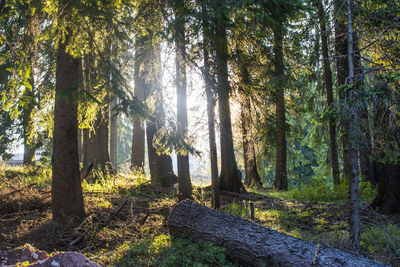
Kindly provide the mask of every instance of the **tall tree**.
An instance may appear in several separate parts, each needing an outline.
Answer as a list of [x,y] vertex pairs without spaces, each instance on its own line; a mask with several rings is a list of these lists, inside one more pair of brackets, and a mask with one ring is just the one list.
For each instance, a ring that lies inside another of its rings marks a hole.
[[228,43],[226,29],[228,23],[227,12],[228,12],[224,0],[220,1],[214,1],[214,11],[216,15],[215,26],[215,40],[216,62],[217,84],[218,106],[220,125],[220,139],[221,159],[220,188],[222,190],[236,192],[240,192],[243,187],[240,173],[237,167],[233,146],[232,127],[229,101],[231,90],[228,78]]
[[349,187],[350,201],[349,205],[350,211],[349,221],[350,229],[350,239],[353,251],[358,252],[360,247],[360,226],[359,203],[359,185],[358,162],[358,152],[356,144],[358,140],[358,130],[356,125],[358,112],[357,109],[357,104],[355,101],[356,93],[355,95],[356,86],[352,89],[354,76],[354,65],[353,56],[354,50],[352,17],[351,0],[347,0],[348,28],[348,62],[349,68],[348,85],[350,89],[349,96],[349,100],[353,103],[349,110],[349,118],[348,127],[350,142],[350,146],[346,155],[347,159],[351,165],[351,173]]
[[[321,34],[321,43],[323,62],[323,74],[327,100],[328,110],[332,112],[334,100],[332,74],[330,63],[328,45],[328,33],[326,27],[326,20],[325,13],[322,0],[318,0],[316,4],[318,9],[318,15]],[[334,185],[338,185],[340,182],[340,174],[338,156],[336,126],[336,121],[334,116],[330,114],[329,119],[329,130],[330,162],[331,164],[333,181]]]
[[[134,92],[135,96],[140,102],[144,103],[147,97],[146,96],[148,88],[146,88],[146,80],[149,73],[149,60],[148,58],[151,54],[152,45],[151,42],[151,35],[145,35],[143,36],[136,36],[135,45],[134,85]],[[134,170],[139,172],[144,173],[145,155],[145,122],[143,118],[138,113],[134,118],[133,126],[132,147],[131,166]]]
[[277,20],[273,27],[274,43],[274,64],[275,72],[274,70],[275,88],[274,94],[276,109],[276,129],[277,133],[276,140],[276,170],[274,184],[275,189],[280,190],[288,190],[287,171],[286,140],[286,127],[285,108],[284,73],[284,65],[283,44],[284,30],[282,21]]
[[29,137],[34,130],[31,128],[34,127],[32,115],[35,107],[35,100],[36,96],[35,94],[37,85],[35,82],[35,70],[37,66],[38,56],[38,43],[36,39],[40,34],[40,24],[39,13],[37,10],[32,12],[31,8],[27,8],[26,13],[26,25],[25,34],[26,38],[25,42],[25,46],[27,53],[30,71],[29,80],[29,86],[25,86],[24,102],[23,109],[23,116],[22,120],[23,128],[23,143],[24,147],[23,164],[31,164],[35,159],[35,146],[34,141]]
[[78,87],[80,86],[80,80],[81,62],[79,58],[74,57],[68,52],[67,47],[72,43],[72,31],[66,24],[70,18],[72,11],[71,2],[62,0],[59,3],[59,22],[66,26],[65,38],[60,39],[57,52],[56,67],[56,93],[54,115],[53,149],[52,176],[52,208],[53,220],[59,223],[67,223],[71,220],[77,219],[84,216],[84,207],[79,169],[77,137],[77,103],[76,99]]
[[202,0],[202,13],[201,17],[202,21],[203,47],[204,75],[205,87],[207,102],[207,110],[208,132],[209,139],[210,159],[212,191],[212,200],[213,208],[217,209],[220,208],[219,180],[218,173],[217,150],[216,146],[215,129],[215,113],[214,113],[216,101],[215,98],[215,88],[211,71],[210,55],[211,49],[211,43],[210,39],[211,35],[211,31],[210,26],[208,22],[208,8],[209,2],[206,0]]
[[238,46],[237,50],[239,74],[240,76],[240,83],[239,87],[240,95],[241,117],[242,142],[243,146],[243,157],[244,161],[245,173],[244,185],[248,187],[250,186],[260,188],[258,187],[262,187],[261,179],[258,173],[256,161],[256,155],[254,139],[251,109],[251,102],[249,94],[250,76],[246,60],[241,50]]
[[[175,43],[176,57],[175,61],[176,67],[176,78],[175,80],[177,92],[177,126],[178,134],[184,137],[187,135],[188,129],[187,104],[187,90],[186,67],[186,54],[185,25],[185,4],[183,0],[174,1],[175,25]],[[177,155],[178,179],[179,196],[178,196],[179,200],[189,199],[192,198],[192,187],[190,177],[189,160],[189,156],[187,152],[183,151]]]

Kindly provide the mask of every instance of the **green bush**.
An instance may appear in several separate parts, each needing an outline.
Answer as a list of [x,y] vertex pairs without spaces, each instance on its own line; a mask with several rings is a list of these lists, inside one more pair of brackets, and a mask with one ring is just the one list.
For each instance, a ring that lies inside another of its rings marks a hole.
[[223,208],[223,211],[236,215],[245,219],[249,219],[250,218],[249,209],[248,209],[239,203],[233,202],[227,206]]
[[115,265],[122,266],[161,266],[165,267],[174,266],[232,266],[225,258],[225,251],[223,248],[219,248],[209,243],[200,241],[194,242],[189,239],[183,239],[181,238],[173,239],[169,236],[161,234],[152,238],[145,239],[132,245],[124,257],[119,260]]
[[[348,190],[349,186],[347,181],[345,181],[333,188],[332,182],[328,180],[321,178],[315,178],[309,183],[303,185],[298,188],[290,190],[288,193],[288,197],[293,199],[305,201],[316,202],[326,202],[343,201],[347,201],[348,197]],[[372,188],[371,184],[368,182],[360,182],[360,200],[370,202],[374,197],[376,193],[376,190]]]

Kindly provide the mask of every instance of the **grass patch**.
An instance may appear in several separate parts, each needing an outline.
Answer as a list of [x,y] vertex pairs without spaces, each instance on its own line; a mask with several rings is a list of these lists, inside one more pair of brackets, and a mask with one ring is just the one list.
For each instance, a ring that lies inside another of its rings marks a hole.
[[226,261],[224,249],[213,246],[212,244],[200,241],[194,242],[189,239],[178,238],[174,239],[167,235],[162,234],[151,238],[147,238],[133,244],[129,248],[126,252],[115,264],[119,266],[163,266],[167,267],[172,266],[234,266],[230,263]]

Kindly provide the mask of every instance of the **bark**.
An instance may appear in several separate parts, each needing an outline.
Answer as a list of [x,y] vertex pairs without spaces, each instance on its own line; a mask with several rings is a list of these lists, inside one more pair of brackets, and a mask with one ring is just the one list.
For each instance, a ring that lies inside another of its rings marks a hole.
[[[36,88],[35,79],[35,69],[37,64],[38,54],[38,47],[36,40],[35,40],[40,33],[40,23],[39,19],[38,12],[36,12],[32,15],[27,15],[26,28],[26,47],[28,55],[28,61],[30,64],[31,73],[30,74],[29,81],[31,88],[25,88],[24,98],[25,104],[23,107],[23,114],[22,118],[23,130],[23,144],[24,148],[23,163],[26,164],[30,164],[34,163],[35,159],[35,147],[34,140],[30,140],[29,136],[34,130],[31,128],[34,127],[32,117],[35,105],[35,92]],[[27,12],[30,12],[29,8]]]
[[[176,67],[176,78],[177,100],[177,127],[178,133],[183,138],[187,136],[188,128],[187,103],[187,90],[185,48],[186,48],[185,31],[184,0],[178,0],[174,2],[174,12],[176,17],[175,22],[175,29]],[[178,180],[178,190],[179,188],[178,196],[179,200],[190,199],[192,198],[192,188],[190,176],[189,161],[189,154],[177,154]]]
[[242,134],[243,156],[244,160],[245,174],[244,185],[248,187],[254,187],[258,188],[262,187],[262,182],[257,170],[255,147],[253,131],[252,119],[251,114],[251,102],[249,97],[246,93],[245,85],[246,86],[250,85],[250,76],[248,70],[241,52],[239,46],[237,50],[238,56],[238,63],[240,71],[240,83],[241,99],[240,103],[241,107],[241,118]]
[[237,261],[244,266],[335,266],[339,267],[344,266],[385,266],[381,263],[378,263],[363,257],[345,252],[337,249],[325,247],[321,245],[306,241],[304,241],[274,230],[260,226],[253,222],[242,219],[239,217],[216,210],[212,210],[206,207],[188,200],[179,203],[175,205],[170,214],[168,220],[168,226],[171,236],[188,237],[194,240],[201,240],[215,244],[226,249],[226,253],[233,261]]
[[[135,44],[136,51],[135,52],[135,63],[134,86],[134,92],[135,96],[139,101],[144,102],[146,99],[146,93],[149,89],[146,83],[146,78],[148,74],[149,68],[148,62],[149,50],[148,46],[149,36],[141,36],[137,38]],[[132,150],[131,165],[132,169],[139,172],[144,173],[145,161],[145,123],[142,117],[138,113],[134,118],[133,127],[132,146]]]
[[[335,29],[335,48],[337,80],[337,86],[339,94],[339,99],[342,104],[341,107],[341,114],[344,115],[344,109],[343,104],[345,102],[347,95],[346,90],[343,88],[346,84],[346,79],[349,72],[348,67],[349,67],[348,63],[347,50],[348,49],[346,27],[343,16],[345,6],[341,0],[334,0],[334,7],[335,21],[334,25]],[[349,142],[348,128],[349,126],[347,122],[341,122],[342,126],[341,142],[342,147],[343,169],[343,178],[348,180],[351,175],[351,162],[349,161],[347,156],[349,147],[350,147]]]
[[[111,101],[110,110],[110,160],[114,168],[118,170],[118,113],[115,109],[118,103],[118,98],[114,93]],[[112,57],[113,62],[113,66],[115,69],[119,69],[118,58],[118,48],[117,41],[115,41],[112,48],[113,58]],[[111,88],[113,92],[117,91],[119,86],[118,79],[115,74],[115,72],[112,72],[111,77]]]
[[[323,73],[326,92],[328,109],[332,110],[334,101],[333,92],[332,72],[330,67],[330,63],[328,45],[328,39],[326,26],[325,19],[325,13],[323,5],[323,0],[317,2],[318,7],[318,11],[319,21],[321,33],[321,41],[323,61]],[[334,185],[338,185],[340,182],[340,174],[338,157],[338,153],[336,137],[336,121],[333,116],[329,116],[329,133],[330,139],[329,143],[330,151],[330,162],[331,164],[333,181]]]
[[276,128],[277,132],[276,141],[276,171],[274,183],[275,190],[288,190],[287,174],[287,170],[286,143],[286,122],[285,118],[284,81],[284,68],[283,61],[284,63],[283,48],[283,27],[282,23],[278,23],[278,24],[274,26],[274,64],[275,68],[276,88],[275,94],[276,116]]
[[[81,62],[79,58],[75,58],[66,52],[66,47],[70,41],[71,35],[67,34],[64,42],[60,41],[57,52],[56,67],[56,90],[53,139],[52,186],[52,206],[53,220],[60,223],[67,223],[71,220],[77,219],[84,216],[84,208],[80,176],[79,170],[77,136],[77,105],[76,96],[80,81]],[[64,11],[60,14],[65,14],[69,12],[69,5],[64,1],[60,1],[58,9]],[[69,30],[66,32],[70,33],[73,31]]]
[[395,112],[395,108],[389,106],[387,98],[378,100],[379,102],[375,104],[374,111],[374,144],[373,153],[376,160],[374,166],[375,164],[376,177],[379,177],[378,184],[378,192],[375,198],[371,204],[372,208],[376,209],[380,212],[388,214],[400,213],[400,165],[399,161],[387,162],[387,154],[391,151],[396,151],[398,142],[400,139],[400,129],[391,122],[396,115],[390,113]]
[[230,86],[228,78],[228,59],[226,26],[227,20],[224,9],[225,7],[225,1],[215,1],[214,4],[216,13],[221,14],[222,18],[218,18],[215,22],[215,41],[217,81],[218,105],[220,124],[220,136],[221,158],[220,189],[224,191],[240,192],[243,187],[240,173],[238,169],[234,153],[230,109],[229,97],[230,91]]
[[[360,129],[360,136],[359,149],[360,167],[362,179],[365,181],[370,181],[374,186],[376,183],[375,172],[372,160],[370,156],[372,152],[372,142],[369,124],[369,114],[366,101],[362,101],[359,108],[358,113],[358,122]],[[355,77],[354,82],[363,89],[363,69],[361,61],[361,55],[358,47],[359,41],[357,32],[355,31],[353,34],[354,51],[355,51],[353,56]]]
[[215,116],[214,112],[216,103],[215,96],[215,90],[211,74],[211,68],[209,52],[211,47],[210,42],[210,27],[208,22],[207,9],[207,0],[202,0],[202,15],[203,37],[203,48],[204,66],[205,76],[204,76],[206,96],[207,100],[207,110],[208,128],[209,138],[210,160],[211,174],[212,204],[215,209],[220,208],[220,200],[219,185],[218,170],[217,153],[215,133],[215,122],[214,124]]
[[111,103],[110,114],[110,119],[111,117],[110,124],[110,160],[112,164],[115,169],[118,169],[118,114],[115,110],[116,104],[117,106],[117,101],[116,96],[115,96]]
[[[105,170],[106,165],[110,160],[108,148],[109,146],[109,135],[108,131],[109,127],[109,111],[107,107],[105,110],[99,110],[92,131],[89,131],[89,134],[86,145],[86,151],[85,155],[86,157],[85,162],[88,164],[92,163],[96,167],[100,167],[100,169]],[[88,166],[84,166],[85,168]]]
[[[359,203],[359,185],[358,162],[358,153],[356,143],[358,140],[357,128],[356,124],[358,111],[357,110],[357,103],[355,103],[355,97],[354,92],[355,88],[350,88],[349,98],[352,104],[350,108],[349,128],[350,146],[347,156],[348,160],[351,164],[351,172],[349,188],[350,200],[349,206],[350,212],[349,220],[350,232],[350,239],[353,251],[358,252],[360,248],[360,226]],[[351,7],[351,0],[347,0],[348,26],[348,53],[349,75],[348,79],[350,87],[353,83],[354,75],[353,48],[353,41],[352,16]]]
[[173,171],[172,160],[170,156],[165,154],[159,155],[156,151],[156,149],[153,143],[154,138],[157,130],[157,127],[155,123],[148,120],[146,124],[147,144],[148,150],[149,166],[151,178],[151,183],[155,185],[159,185],[164,187],[168,187],[176,183],[178,179]]

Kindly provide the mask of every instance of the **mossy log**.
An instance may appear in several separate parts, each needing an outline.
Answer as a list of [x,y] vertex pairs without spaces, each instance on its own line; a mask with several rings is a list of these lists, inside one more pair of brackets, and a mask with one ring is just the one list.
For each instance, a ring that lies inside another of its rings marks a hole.
[[237,216],[216,210],[213,210],[189,200],[176,204],[169,215],[168,224],[170,234],[174,236],[183,236],[188,237],[194,240],[201,240],[209,242],[226,249],[226,253],[232,260],[237,261],[245,266],[361,266],[384,266],[384,264],[373,261],[365,257],[345,252],[338,249],[330,248],[310,242],[301,240],[288,235],[259,225],[253,222],[245,220]]

